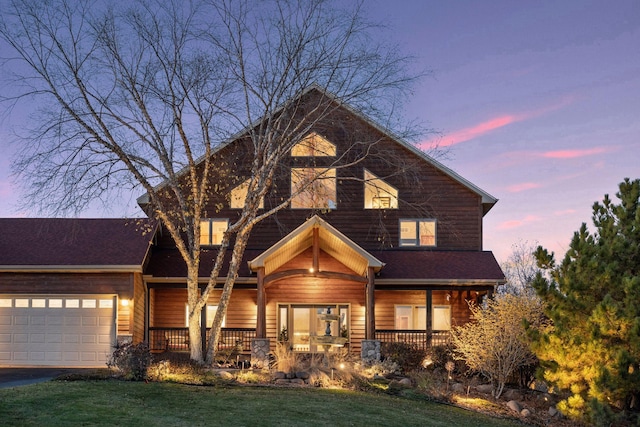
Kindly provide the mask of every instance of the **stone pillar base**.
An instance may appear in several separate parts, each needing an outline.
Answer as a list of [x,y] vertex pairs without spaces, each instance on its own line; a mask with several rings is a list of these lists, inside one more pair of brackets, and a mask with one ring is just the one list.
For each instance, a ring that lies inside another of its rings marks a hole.
[[364,363],[372,363],[377,362],[381,360],[381,341],[377,340],[361,340],[361,357]]
[[252,367],[260,369],[264,369],[269,367],[270,341],[270,339],[266,338],[257,338],[252,340],[251,345],[251,363]]

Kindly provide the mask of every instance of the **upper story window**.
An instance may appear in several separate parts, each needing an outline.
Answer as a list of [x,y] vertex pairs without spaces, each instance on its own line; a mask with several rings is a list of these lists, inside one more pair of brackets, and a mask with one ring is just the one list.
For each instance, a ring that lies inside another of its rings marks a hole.
[[228,219],[203,219],[200,223],[200,245],[207,246],[211,246],[220,245],[222,242],[223,236],[228,227]]
[[436,246],[436,219],[400,219],[400,246],[410,247],[411,246],[415,247],[420,246],[425,247]]
[[334,209],[337,207],[336,184],[336,169],[314,168],[291,168],[291,188],[292,194],[298,193],[291,199],[291,208],[296,209]]
[[312,132],[304,138],[291,149],[291,156],[298,157],[334,156],[336,156],[336,146],[315,132]]
[[[249,180],[247,180],[242,183],[231,190],[230,201],[230,207],[233,209],[243,209],[248,192]],[[260,201],[259,207],[260,209],[264,208],[264,197]]]
[[398,209],[398,190],[373,174],[365,169],[364,174],[364,209]]

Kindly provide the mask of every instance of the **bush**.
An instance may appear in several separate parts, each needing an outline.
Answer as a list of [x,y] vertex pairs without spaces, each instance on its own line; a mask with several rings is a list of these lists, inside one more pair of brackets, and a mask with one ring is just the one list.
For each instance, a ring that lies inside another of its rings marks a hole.
[[137,344],[127,343],[116,345],[107,363],[108,368],[115,368],[120,371],[121,375],[126,379],[136,381],[142,381],[147,379],[147,371],[152,362],[152,356],[150,352],[148,344],[145,342]]
[[421,350],[414,344],[399,342],[386,342],[381,344],[381,357],[385,360],[389,359],[397,363],[402,372],[406,373],[421,367],[426,355],[425,351]]

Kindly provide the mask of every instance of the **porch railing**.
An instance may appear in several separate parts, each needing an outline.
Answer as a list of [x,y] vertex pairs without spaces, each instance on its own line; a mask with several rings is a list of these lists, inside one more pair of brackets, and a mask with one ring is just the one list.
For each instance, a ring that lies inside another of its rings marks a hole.
[[[189,351],[189,337],[188,328],[180,327],[149,327],[149,342],[151,351]],[[256,332],[255,328],[222,328],[218,345],[218,351],[228,349],[234,348],[243,353],[250,353],[251,342],[256,336]],[[207,336],[211,330],[207,329]]]
[[449,341],[450,336],[449,331],[432,331],[430,335],[424,330],[375,330],[375,338],[382,342],[402,342],[415,345],[422,350],[426,350],[434,346],[446,345]]

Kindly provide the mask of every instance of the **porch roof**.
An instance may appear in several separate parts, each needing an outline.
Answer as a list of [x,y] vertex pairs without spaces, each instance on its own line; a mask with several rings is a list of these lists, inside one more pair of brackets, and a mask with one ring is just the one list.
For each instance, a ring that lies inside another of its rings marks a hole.
[[268,275],[313,245],[313,235],[314,229],[318,229],[318,242],[319,248],[361,276],[366,276],[368,268],[372,267],[376,273],[381,270],[384,264],[324,220],[315,215],[261,254],[249,262],[249,268],[253,271],[257,271],[260,267],[265,267],[265,274]]
[[384,262],[386,266],[379,274],[376,279],[387,279],[391,281],[395,279],[405,279],[435,281],[483,281],[503,283],[506,279],[492,252],[488,251],[450,251],[386,250],[384,251],[373,252],[377,258]]
[[[417,285],[421,284],[425,285],[439,283],[444,284],[452,282],[465,282],[470,283],[483,282],[495,284],[504,282],[504,275],[492,253],[487,251],[483,252],[463,251],[421,251],[388,250],[371,252],[375,257],[386,265],[376,276],[376,283],[392,284],[407,281]],[[177,250],[173,249],[154,251],[147,269],[145,273],[156,278],[174,279],[178,282],[184,282],[186,275],[186,267]],[[239,271],[239,281],[247,282],[247,278],[251,278],[255,284],[255,275],[248,267],[250,261],[263,254],[264,250],[246,249]],[[207,278],[217,251],[202,251],[201,259],[200,278]],[[228,253],[220,275],[222,277],[226,276],[230,253]]]
[[148,219],[80,219],[58,218],[1,218],[0,226],[0,271],[33,271],[114,270],[133,270],[141,272],[155,231],[156,224]]

